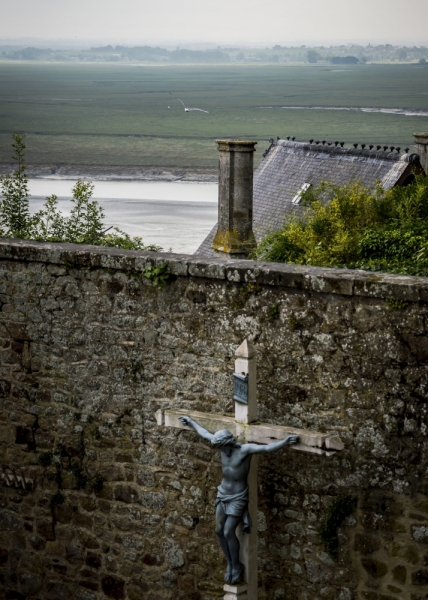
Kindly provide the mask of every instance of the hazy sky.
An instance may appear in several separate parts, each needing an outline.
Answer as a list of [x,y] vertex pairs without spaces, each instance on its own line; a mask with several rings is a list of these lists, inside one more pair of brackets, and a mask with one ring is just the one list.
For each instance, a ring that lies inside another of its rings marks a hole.
[[352,42],[373,43],[382,42],[416,44],[428,44],[428,0],[325,0],[1,0],[0,38],[21,38],[25,37],[99,40],[130,43],[141,42],[145,43],[214,42],[220,44],[236,43],[281,44],[331,44]]

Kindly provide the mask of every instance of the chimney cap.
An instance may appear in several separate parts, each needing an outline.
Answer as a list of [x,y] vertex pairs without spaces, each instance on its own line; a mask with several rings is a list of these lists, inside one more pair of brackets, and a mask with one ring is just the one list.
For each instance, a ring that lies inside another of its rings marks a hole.
[[253,140],[232,139],[231,139],[219,139],[215,141],[218,143],[231,143],[241,145],[254,145],[258,143],[257,141]]
[[216,141],[218,145],[218,150],[227,152],[231,151],[246,152],[255,152],[255,146],[258,142],[254,140],[249,140],[227,139],[220,139]]

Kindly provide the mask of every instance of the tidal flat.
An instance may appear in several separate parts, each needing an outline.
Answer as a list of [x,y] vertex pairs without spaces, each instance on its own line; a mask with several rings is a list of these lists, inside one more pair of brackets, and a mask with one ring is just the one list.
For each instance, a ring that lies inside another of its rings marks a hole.
[[[428,66],[411,64],[345,66],[316,65],[298,66],[276,65],[178,65],[174,66],[10,62],[0,62],[0,162],[6,170],[11,163],[11,133],[23,132],[27,135],[27,162],[37,171],[73,168],[78,175],[86,171],[101,175],[105,169],[120,177],[132,166],[130,178],[139,178],[132,169],[184,169],[187,179],[194,174],[214,173],[218,160],[215,140],[219,138],[242,138],[258,140],[255,165],[259,163],[271,137],[295,136],[301,140],[316,139],[351,143],[385,144],[411,148],[414,131],[428,131]],[[183,100],[187,106],[201,108],[210,112],[184,112],[183,107],[169,92]],[[367,110],[325,110],[338,107]]]

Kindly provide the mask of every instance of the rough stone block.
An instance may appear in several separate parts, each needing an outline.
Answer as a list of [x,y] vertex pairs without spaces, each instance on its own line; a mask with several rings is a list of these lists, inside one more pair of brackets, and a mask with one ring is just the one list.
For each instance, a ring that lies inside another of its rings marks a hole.
[[143,593],[148,591],[148,585],[143,582],[139,582],[137,583],[133,583],[129,585],[126,586],[126,590],[129,600],[139,600],[143,597]]
[[404,559],[408,562],[414,565],[420,561],[420,554],[417,546],[413,544],[409,544],[403,541],[394,541],[387,544],[386,548],[390,556]]
[[420,542],[427,544],[428,544],[428,526],[418,525],[413,525],[411,529],[412,529],[412,536],[415,541]]
[[125,485],[117,485],[114,490],[114,496],[115,500],[120,501],[126,503],[134,503],[139,501],[139,495],[138,490],[133,487]]
[[352,296],[353,292],[355,276],[351,271],[327,269],[319,269],[319,273],[315,272],[307,273],[303,278],[303,289],[310,291],[334,294],[347,295]]
[[388,571],[388,567],[387,564],[375,559],[362,559],[361,563],[366,572],[372,577],[376,579],[385,576]]
[[407,575],[407,571],[406,567],[402,565],[399,565],[392,569],[392,572],[394,580],[401,584],[405,584],[406,583]]
[[388,591],[389,591],[396,594],[400,594],[402,593],[402,589],[397,587],[393,585],[388,585],[387,587]]
[[0,549],[0,566],[2,566],[6,564],[8,560],[9,554],[7,549],[1,548]]
[[417,585],[417,586],[421,585],[425,586],[428,585],[428,570],[426,569],[421,569],[417,571],[416,571],[411,574],[411,580],[413,585]]
[[164,508],[166,502],[165,495],[161,493],[157,492],[142,492],[140,496],[140,500],[142,505],[147,508],[150,508],[155,510],[159,510]]
[[226,278],[226,264],[220,260],[216,262],[214,261],[201,261],[195,260],[188,263],[188,272],[190,276],[199,277],[205,277],[211,279],[218,279],[222,280]]
[[103,592],[108,598],[112,598],[116,600],[122,600],[125,596],[125,590],[124,592],[125,585],[125,581],[118,577],[110,575],[102,578],[101,583]]
[[62,583],[52,583],[48,584],[45,598],[48,600],[68,600],[72,595],[70,588],[66,585]]
[[21,572],[19,575],[20,588],[23,593],[29,595],[34,595],[38,593],[42,586],[43,581],[41,576],[30,573]]
[[318,563],[311,559],[307,559],[305,562],[306,569],[308,580],[312,583],[317,583],[330,581],[332,577],[332,573],[322,565]]

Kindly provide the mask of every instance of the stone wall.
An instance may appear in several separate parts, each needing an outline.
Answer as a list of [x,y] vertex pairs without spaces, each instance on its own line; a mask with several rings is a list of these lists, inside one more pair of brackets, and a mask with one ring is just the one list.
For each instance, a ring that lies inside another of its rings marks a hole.
[[[338,433],[345,444],[344,452],[328,457],[286,450],[259,460],[259,599],[264,600],[379,600],[427,598],[428,569],[427,400],[428,370],[428,283],[427,279],[241,261],[198,260],[185,256],[4,240],[0,242],[0,378],[1,494],[0,583],[4,599],[47,599],[212,600],[222,596],[223,561],[214,534],[214,499],[221,472],[217,454],[190,431],[170,430],[156,426],[155,410],[168,406],[223,413],[232,412],[231,387],[235,349],[246,337],[254,343],[258,353],[258,389],[261,421]],[[332,559],[317,532],[328,511],[345,497],[354,507],[339,529],[339,552]],[[170,277],[163,290],[153,286],[146,268],[169,261]]]

